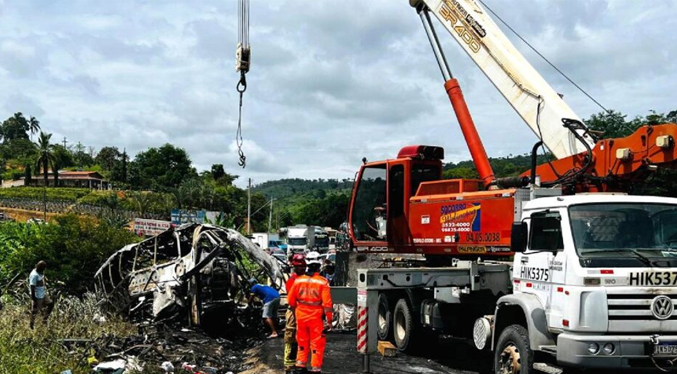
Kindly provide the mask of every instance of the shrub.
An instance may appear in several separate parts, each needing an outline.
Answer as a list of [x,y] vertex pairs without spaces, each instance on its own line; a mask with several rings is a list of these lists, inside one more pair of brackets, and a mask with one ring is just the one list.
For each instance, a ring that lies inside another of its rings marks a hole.
[[8,198],[27,199],[42,200],[45,193],[48,200],[70,201],[74,201],[90,193],[90,189],[76,188],[47,188],[46,190],[42,187],[18,187],[16,188],[8,188],[0,189],[0,198]]
[[90,218],[69,214],[56,217],[47,225],[23,224],[0,224],[0,240],[4,236],[11,239],[12,246],[1,246],[0,251],[0,258],[3,262],[0,272],[0,277],[5,279],[13,277],[18,274],[25,279],[38,260],[45,260],[48,264],[47,274],[49,279],[63,283],[64,287],[71,293],[80,294],[91,287],[94,274],[100,265],[113,253],[125,245],[140,240],[133,233]]

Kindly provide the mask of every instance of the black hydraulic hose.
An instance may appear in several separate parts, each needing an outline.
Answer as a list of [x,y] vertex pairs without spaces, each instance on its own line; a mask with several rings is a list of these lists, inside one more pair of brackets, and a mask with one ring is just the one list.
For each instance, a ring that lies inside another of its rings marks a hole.
[[544,141],[540,140],[533,146],[531,156],[531,169],[530,182],[533,186],[534,185],[536,181],[537,156],[538,148],[542,146]]
[[550,187],[559,184],[563,184],[570,181],[574,181],[586,172],[593,162],[592,153],[592,149],[585,139],[575,130],[580,129],[585,129],[585,125],[580,121],[573,119],[563,118],[562,121],[565,128],[569,129],[576,138],[584,145],[586,149],[585,164],[578,170],[572,173],[569,171],[553,182],[547,183],[542,183],[542,187]]
[[517,188],[524,187],[528,185],[530,180],[529,177],[524,177],[518,176],[516,177],[511,177],[499,178],[495,180],[493,184],[497,185],[501,188]]

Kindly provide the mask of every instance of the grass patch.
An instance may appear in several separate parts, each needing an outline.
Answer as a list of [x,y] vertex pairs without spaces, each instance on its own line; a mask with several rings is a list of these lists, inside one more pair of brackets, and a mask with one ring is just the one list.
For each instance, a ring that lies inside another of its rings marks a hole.
[[82,299],[70,297],[58,299],[47,326],[43,324],[41,318],[37,318],[35,330],[29,330],[30,302],[27,298],[4,299],[6,303],[0,314],[0,374],[30,373],[35,374],[54,374],[69,369],[75,374],[88,374],[91,370],[87,364],[88,350],[86,346],[79,348],[65,347],[59,339],[97,339],[109,336],[125,337],[138,332],[135,326],[116,317],[107,317],[106,322],[100,323],[95,321],[95,317],[100,315],[94,296],[87,293]]

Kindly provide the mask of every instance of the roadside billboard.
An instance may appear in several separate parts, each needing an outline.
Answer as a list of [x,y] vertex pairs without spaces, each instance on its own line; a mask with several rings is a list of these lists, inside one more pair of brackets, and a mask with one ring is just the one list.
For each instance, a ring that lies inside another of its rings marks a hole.
[[175,225],[180,225],[186,223],[194,223],[203,224],[206,215],[206,211],[202,210],[171,209],[171,223]]
[[139,218],[134,219],[134,231],[137,235],[144,236],[152,236],[157,235],[167,230],[171,227],[171,222],[167,221],[147,219]]

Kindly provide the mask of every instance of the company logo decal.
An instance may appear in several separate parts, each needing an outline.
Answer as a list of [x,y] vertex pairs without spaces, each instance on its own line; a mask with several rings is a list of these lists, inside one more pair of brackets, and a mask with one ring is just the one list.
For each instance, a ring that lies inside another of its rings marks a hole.
[[458,249],[458,253],[461,254],[483,254],[487,253],[487,248],[483,246],[459,246]]
[[481,227],[481,203],[458,203],[456,204],[446,205],[441,207],[440,218],[441,227],[443,232],[463,232],[480,231]]
[[672,300],[668,296],[662,295],[653,299],[651,305],[651,310],[654,315],[657,319],[663,320],[667,319],[671,317],[674,311],[674,306]]

